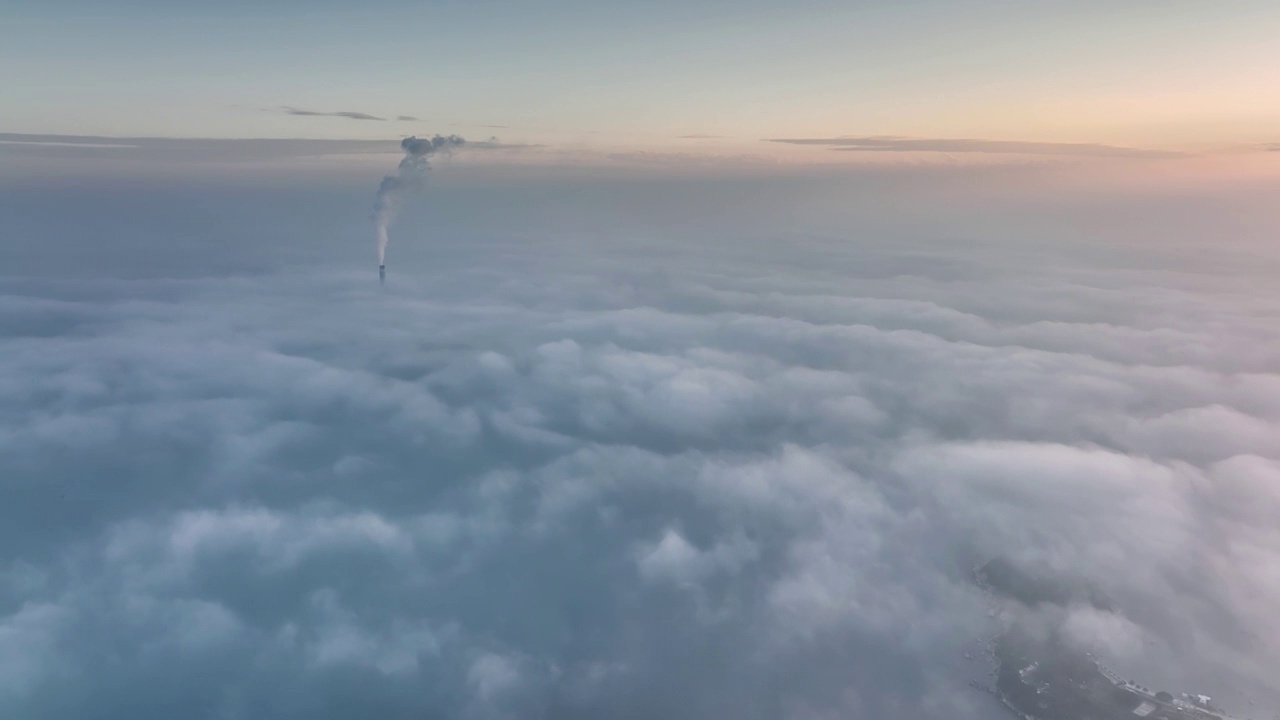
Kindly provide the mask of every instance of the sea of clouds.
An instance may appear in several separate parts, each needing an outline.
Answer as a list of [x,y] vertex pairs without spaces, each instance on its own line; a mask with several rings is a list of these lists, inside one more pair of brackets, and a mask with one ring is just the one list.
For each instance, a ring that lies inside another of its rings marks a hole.
[[1241,715],[1269,719],[1280,698],[1280,259],[1243,212],[1213,199],[1126,197],[1071,204],[1060,198],[1009,205],[972,172],[871,175],[818,193],[828,180],[533,183],[446,186],[393,229],[386,288],[376,285],[366,183],[322,190],[92,183],[10,185],[0,211],[6,270],[0,269],[0,716],[19,718],[983,718],[1000,711],[967,685],[960,651],[990,630],[987,600],[971,581],[971,568],[995,555],[1103,590],[1115,606],[1042,609],[1073,638],[1147,686],[1210,693]]

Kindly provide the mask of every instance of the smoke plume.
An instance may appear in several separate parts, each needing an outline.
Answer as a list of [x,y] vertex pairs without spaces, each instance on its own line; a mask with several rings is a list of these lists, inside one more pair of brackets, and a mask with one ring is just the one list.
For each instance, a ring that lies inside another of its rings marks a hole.
[[457,135],[442,136],[438,134],[431,138],[407,137],[400,142],[406,156],[399,163],[397,174],[384,177],[376,195],[373,217],[376,229],[378,262],[380,266],[385,264],[385,253],[388,240],[387,227],[394,220],[405,192],[421,192],[425,187],[430,168],[428,156],[440,152],[448,152],[466,143],[465,139]]

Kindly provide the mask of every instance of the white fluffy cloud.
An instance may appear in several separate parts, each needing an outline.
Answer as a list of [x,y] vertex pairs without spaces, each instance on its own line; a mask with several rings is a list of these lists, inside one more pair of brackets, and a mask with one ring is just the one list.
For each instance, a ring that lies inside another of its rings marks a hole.
[[989,711],[954,672],[961,647],[984,631],[988,609],[968,578],[973,564],[1000,553],[1102,589],[1116,607],[1060,609],[1067,633],[1151,684],[1178,682],[1221,698],[1280,699],[1273,671],[1280,659],[1280,384],[1275,291],[1239,289],[1269,266],[1203,272],[1175,249],[1145,248],[1159,270],[1125,266],[1125,247],[1077,258],[1072,246],[950,242],[947,234],[889,243],[854,225],[836,238],[715,240],[659,233],[436,242],[430,263],[394,265],[385,293],[364,274],[323,269],[184,279],[0,280],[0,673],[0,715],[186,717],[194,707],[210,717],[980,717]]

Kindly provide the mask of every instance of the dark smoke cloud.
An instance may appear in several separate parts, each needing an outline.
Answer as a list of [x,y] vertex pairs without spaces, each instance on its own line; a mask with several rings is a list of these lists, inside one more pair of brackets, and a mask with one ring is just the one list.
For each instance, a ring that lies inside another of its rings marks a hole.
[[411,192],[421,192],[425,187],[430,167],[427,157],[437,153],[447,153],[466,144],[466,140],[458,135],[436,136],[428,138],[408,137],[401,140],[401,147],[405,154],[398,167],[397,174],[384,177],[376,194],[373,218],[375,225],[378,264],[385,264],[385,254],[388,241],[388,226],[395,218],[405,194]]
[[401,141],[401,148],[409,155],[415,157],[422,157],[439,152],[447,152],[462,146],[466,143],[465,139],[457,135],[443,136],[439,135],[429,138],[418,138],[414,136],[406,138]]

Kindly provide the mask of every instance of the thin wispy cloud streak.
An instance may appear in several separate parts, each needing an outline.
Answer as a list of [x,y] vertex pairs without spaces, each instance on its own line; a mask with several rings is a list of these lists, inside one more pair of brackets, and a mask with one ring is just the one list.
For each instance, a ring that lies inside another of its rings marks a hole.
[[1011,154],[1146,158],[1179,157],[1184,153],[1088,143],[1070,143],[969,139],[917,138],[888,136],[849,137],[828,138],[767,138],[765,142],[829,147],[835,150],[853,152],[919,152]]
[[[0,133],[0,158],[9,155],[17,157],[78,158],[110,160],[135,158],[162,161],[182,161],[193,160],[227,162],[386,153],[395,146],[383,140],[292,138],[250,138],[240,139],[80,136],[10,133]],[[503,143],[495,137],[469,144],[469,149],[481,151],[518,151],[544,147],[539,145],[519,143]]]
[[[96,141],[86,138],[70,138],[61,140],[38,139],[0,139],[0,145],[27,146],[35,148],[45,147],[52,148],[94,148],[117,149],[136,149],[137,145],[115,142],[109,142],[104,138],[100,141]],[[42,137],[40,136],[10,136],[14,137]],[[1,133],[0,137],[5,137]]]

